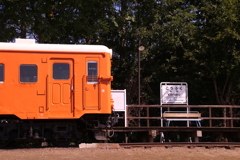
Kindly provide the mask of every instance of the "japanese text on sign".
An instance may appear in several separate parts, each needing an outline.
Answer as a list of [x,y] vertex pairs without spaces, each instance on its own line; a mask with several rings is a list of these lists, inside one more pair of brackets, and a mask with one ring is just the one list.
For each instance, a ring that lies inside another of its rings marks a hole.
[[161,88],[161,100],[163,104],[186,104],[187,102],[187,90],[186,85],[162,85]]

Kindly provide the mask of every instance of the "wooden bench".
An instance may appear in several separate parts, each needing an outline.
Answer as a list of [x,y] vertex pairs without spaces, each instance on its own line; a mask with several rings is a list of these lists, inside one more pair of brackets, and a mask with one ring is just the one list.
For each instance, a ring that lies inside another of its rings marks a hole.
[[166,126],[169,126],[171,121],[184,121],[188,122],[191,121],[195,121],[197,126],[197,127],[201,127],[201,113],[200,113],[197,111],[187,111],[189,112],[185,111],[165,111],[163,114],[163,119],[167,121]]

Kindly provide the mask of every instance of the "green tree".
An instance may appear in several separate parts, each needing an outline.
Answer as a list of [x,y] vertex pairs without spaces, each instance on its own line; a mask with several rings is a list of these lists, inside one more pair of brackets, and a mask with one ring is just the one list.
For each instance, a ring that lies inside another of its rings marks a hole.
[[240,34],[238,26],[239,20],[239,1],[235,0],[228,0],[206,1],[202,0],[201,3],[198,3],[198,19],[197,17],[198,33],[199,33],[197,37],[198,41],[194,56],[198,65],[200,75],[206,77],[212,81],[212,93],[216,93],[214,97],[211,97],[216,99],[216,104],[234,104],[239,103],[239,89],[240,76],[239,72],[240,62],[239,64],[240,59],[239,44]]
[[159,86],[160,82],[177,82],[175,81],[184,82],[189,82],[191,76],[191,72],[194,68],[188,66],[193,66],[193,62],[191,61],[191,57],[193,45],[195,40],[194,36],[196,32],[196,27],[193,22],[196,16],[195,7],[182,0],[175,1],[170,0],[158,1],[154,3],[147,3],[144,5],[152,5],[144,8],[148,9],[144,12],[149,14],[143,14],[143,20],[145,28],[147,28],[148,32],[144,38],[146,49],[142,56],[142,60],[143,66],[142,70],[143,76],[142,75],[145,94],[148,97],[144,99],[153,104],[159,103]]
[[113,58],[112,73],[114,77],[113,85],[113,89],[127,89],[128,99],[128,104],[137,104],[138,76],[138,49],[139,45],[145,46],[145,50],[141,52],[141,103],[151,104],[155,104],[159,103],[159,86],[160,82],[187,82],[189,85],[189,94],[190,104],[238,104],[240,99],[239,92],[240,88],[239,69],[239,42],[240,32],[238,27],[240,11],[239,2],[236,0],[217,0],[213,1],[201,0],[151,0],[91,0],[87,1],[81,0],[77,1],[57,0],[41,0],[35,1],[27,0],[23,1],[19,0],[0,0],[0,41],[12,41],[16,38],[34,38],[41,43],[62,43],[85,44],[103,44],[113,49],[114,53]]
[[35,38],[38,42],[43,43],[85,43],[89,44],[100,43],[103,38],[99,36],[108,33],[108,28],[112,23],[110,19],[112,13],[113,7],[113,2],[109,0],[99,1],[94,0],[86,1],[81,0],[79,1],[55,0],[42,0],[34,1],[28,0],[24,1],[18,0],[2,0],[0,4],[1,7],[0,14],[3,18],[1,20],[1,30],[2,36],[0,37],[1,41],[11,41],[15,38]]

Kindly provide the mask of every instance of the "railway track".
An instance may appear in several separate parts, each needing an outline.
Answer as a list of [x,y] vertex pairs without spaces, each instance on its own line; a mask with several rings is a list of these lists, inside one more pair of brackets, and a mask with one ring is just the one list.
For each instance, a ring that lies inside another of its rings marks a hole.
[[159,143],[153,142],[155,143],[119,143],[120,147],[125,148],[135,148],[140,147],[144,148],[161,147],[169,148],[174,147],[186,147],[190,148],[195,147],[202,147],[209,148],[220,147],[224,147],[228,149],[230,149],[236,147],[240,147],[240,142],[196,142],[192,143],[188,142],[169,142]]
[[[190,143],[192,142],[166,142],[162,143],[156,142],[148,142],[144,143],[84,143],[77,145],[65,146],[65,148],[91,148],[108,149],[118,149],[123,148],[127,149],[142,148],[147,148],[162,147],[167,148],[178,147],[182,147],[193,148],[197,147],[214,148],[223,148],[230,149],[239,148],[240,146],[240,142],[196,142]],[[6,147],[0,148],[0,149],[7,148],[26,148],[26,146],[21,145],[11,146],[11,145]],[[33,145],[35,144],[29,143],[31,144],[27,145],[27,148],[36,148],[36,146]],[[54,146],[42,145],[41,147],[39,146],[38,145],[37,148],[46,147],[53,147],[57,148]]]

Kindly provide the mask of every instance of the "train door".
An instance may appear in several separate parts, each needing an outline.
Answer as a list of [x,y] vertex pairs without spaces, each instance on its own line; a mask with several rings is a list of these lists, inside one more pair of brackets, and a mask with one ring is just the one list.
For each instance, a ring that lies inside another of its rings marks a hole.
[[74,117],[73,99],[74,98],[73,93],[73,60],[71,59],[51,59],[50,67],[50,71],[48,79],[49,82],[47,88],[48,86],[48,95],[49,117],[60,118]]
[[99,68],[100,64],[99,58],[86,58],[86,76],[84,76],[84,89],[83,93],[84,97],[83,96],[84,108],[86,110],[97,110],[101,109],[100,103],[99,86],[98,75],[99,77]]

